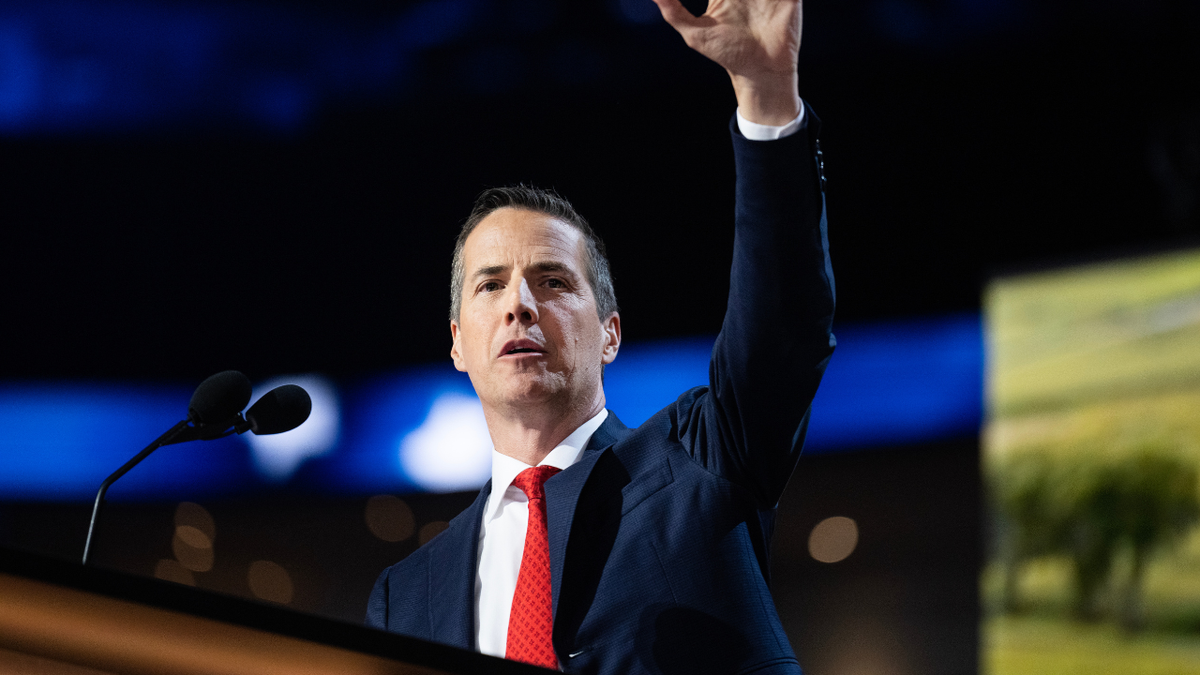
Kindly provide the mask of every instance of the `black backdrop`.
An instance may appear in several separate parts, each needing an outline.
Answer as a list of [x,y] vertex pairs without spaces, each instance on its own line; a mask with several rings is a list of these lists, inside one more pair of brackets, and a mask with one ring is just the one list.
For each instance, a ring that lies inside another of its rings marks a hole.
[[[535,55],[543,42],[570,40],[591,45],[598,64],[579,82],[529,73],[489,92],[465,85],[460,56],[477,47],[470,39],[427,52],[403,96],[329,103],[309,126],[294,134],[269,134],[218,125],[73,136],[9,137],[0,141],[3,244],[0,263],[6,350],[0,377],[197,378],[233,366],[258,376],[303,370],[348,374],[443,358],[448,344],[445,316],[449,245],[476,192],[489,185],[522,181],[559,188],[589,217],[609,242],[628,340],[716,332],[725,295],[732,205],[731,155],[725,129],[734,104],[723,72],[687,50],[665,26],[624,28],[599,4],[561,10],[549,35],[519,43]],[[801,91],[823,118],[832,244],[840,295],[839,319],[848,321],[976,308],[982,283],[996,268],[1132,246],[1179,243],[1196,234],[1200,104],[1196,81],[1195,10],[1183,2],[1129,7],[1053,3],[1004,29],[929,44],[889,42],[872,30],[865,4],[809,7],[801,66]],[[381,2],[358,11],[385,11]]]

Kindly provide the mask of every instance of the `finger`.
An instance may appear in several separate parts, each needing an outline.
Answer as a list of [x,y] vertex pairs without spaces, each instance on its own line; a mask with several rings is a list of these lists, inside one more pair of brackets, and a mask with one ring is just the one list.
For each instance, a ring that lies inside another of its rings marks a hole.
[[697,18],[681,4],[680,0],[652,0],[657,6],[666,22],[682,34],[687,30],[694,28],[697,24]]

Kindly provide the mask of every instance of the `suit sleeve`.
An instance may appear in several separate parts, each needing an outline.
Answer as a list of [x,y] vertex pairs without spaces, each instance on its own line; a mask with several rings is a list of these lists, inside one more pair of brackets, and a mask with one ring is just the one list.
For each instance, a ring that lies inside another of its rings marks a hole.
[[835,345],[832,330],[835,290],[829,254],[818,137],[819,121],[809,107],[806,127],[790,137],[772,141],[747,141],[731,122],[736,168],[735,238],[729,298],[725,318],[710,360],[710,387],[688,402],[681,398],[677,412],[681,438],[697,462],[749,490],[761,508],[774,508],[798,460],[807,428],[811,403]]

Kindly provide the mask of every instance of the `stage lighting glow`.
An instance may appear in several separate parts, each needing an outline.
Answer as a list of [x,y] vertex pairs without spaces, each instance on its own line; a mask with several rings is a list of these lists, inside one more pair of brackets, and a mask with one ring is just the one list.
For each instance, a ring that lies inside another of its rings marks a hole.
[[184,525],[176,528],[175,535],[185,543],[193,548],[212,548],[212,542],[208,535],[193,526]]
[[971,436],[978,432],[983,410],[983,336],[980,316],[974,313],[835,327],[838,346],[814,400],[805,452],[816,453],[925,442],[934,439]]
[[215,521],[207,509],[200,505],[192,502],[182,502],[177,506],[174,521],[177,529],[186,527],[194,529],[200,532],[210,541],[216,537]]
[[839,516],[834,516],[823,520],[816,525],[811,532],[808,543],[810,555],[816,560],[826,563],[832,563],[839,562],[847,558],[856,548],[859,537],[857,523],[851,518]]
[[399,542],[412,537],[416,530],[414,514],[406,502],[393,495],[377,495],[369,499],[365,511],[365,521],[372,534],[383,541],[392,542]]
[[[838,344],[814,400],[804,452],[812,454],[918,442],[977,433],[982,415],[983,344],[982,327],[977,313],[835,327]],[[608,407],[628,426],[638,426],[689,388],[708,384],[709,361],[714,341],[712,337],[679,339],[625,346],[606,373],[605,389]]]
[[282,604],[290,603],[294,594],[294,587],[290,574],[280,565],[271,561],[260,560],[252,562],[249,568],[247,578],[251,592],[257,597],[261,599]]
[[[140,385],[113,383],[0,383],[0,497],[6,499],[53,499],[92,500],[101,481],[174,423],[184,417],[193,387]],[[200,456],[196,445],[168,446],[155,452],[109,490],[109,499],[193,497],[199,492],[230,489],[244,481],[245,448],[237,438],[229,438],[207,442]]]
[[284,433],[260,436],[249,433],[244,435],[251,447],[257,468],[263,477],[276,482],[286,481],[305,460],[328,453],[337,444],[340,428],[340,408],[336,389],[330,381],[316,374],[274,378],[256,386],[257,398],[276,387],[286,384],[295,384],[305,388],[312,401],[312,410],[308,419],[297,428]]
[[419,545],[423,546],[443,531],[447,529],[449,522],[441,521],[433,521],[420,528],[418,539]]
[[490,478],[492,443],[478,398],[456,393],[447,393],[436,399],[424,421],[403,439],[399,450],[401,466],[408,476],[424,490],[438,492],[452,492],[478,489]]
[[[200,499],[223,493],[246,493],[273,483],[313,492],[363,495],[477,490],[489,478],[491,441],[479,403],[466,376],[445,363],[378,375],[368,380],[334,383],[315,375],[276,378],[255,386],[259,395],[280,384],[295,383],[308,390],[313,402],[311,417],[295,431],[259,437],[250,433],[203,443],[164,447],[114,486],[109,498]],[[910,444],[977,434],[982,413],[983,339],[979,315],[967,314],[835,328],[839,345],[814,400],[804,452],[811,454]],[[191,386],[138,386],[128,383],[50,384],[0,382],[0,499],[91,500],[101,480],[185,414]],[[626,345],[606,373],[607,406],[630,428],[639,425],[691,387],[707,385],[713,337],[696,337]],[[1197,313],[1183,302],[1155,325],[1170,327]]]
[[183,567],[194,572],[205,572],[212,569],[214,562],[214,551],[211,543],[203,533],[196,529],[186,526],[177,529],[172,541],[172,550],[176,558]]

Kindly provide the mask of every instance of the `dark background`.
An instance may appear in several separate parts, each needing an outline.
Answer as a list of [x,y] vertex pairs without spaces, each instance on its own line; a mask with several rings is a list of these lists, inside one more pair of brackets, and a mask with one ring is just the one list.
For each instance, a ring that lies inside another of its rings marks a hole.
[[[621,20],[616,3],[495,3],[473,6],[480,15],[457,36],[411,58],[404,86],[366,96],[327,97],[304,122],[281,132],[225,117],[66,133],[39,131],[0,136],[0,296],[4,322],[0,377],[11,380],[193,380],[232,367],[256,377],[309,370],[346,378],[441,359],[449,347],[446,317],[449,249],[475,194],[485,186],[522,181],[556,188],[575,202],[608,242],[627,341],[717,332],[722,317],[730,252],[733,179],[727,127],[734,105],[727,78],[662,25]],[[800,91],[823,119],[830,238],[839,294],[839,323],[979,310],[982,286],[996,272],[1193,243],[1200,232],[1200,32],[1196,4],[1176,2],[807,2]],[[793,643],[810,672],[966,673],[975,671],[979,534],[978,441],[971,439],[806,458],[782,506],[775,555],[775,591]],[[209,506],[219,522],[240,523],[241,535],[222,535],[227,556],[198,585],[248,596],[242,577],[217,571],[261,556],[264,529],[281,542],[276,557],[300,567],[295,607],[354,620],[377,571],[416,545],[411,541],[385,547],[362,532],[363,500],[323,501],[285,491]],[[145,575],[169,552],[172,505],[126,505],[112,515],[130,535],[101,549],[100,563]],[[79,505],[6,504],[6,543],[72,558],[85,508]],[[826,566],[807,557],[804,542],[813,524],[833,514],[859,521],[861,547],[844,562]],[[371,22],[412,3],[260,3]],[[470,498],[462,495],[411,499],[421,522],[448,518]]]
[[[85,133],[13,135],[0,141],[4,234],[0,278],[7,328],[3,377],[199,377],[233,366],[254,374],[314,370],[340,376],[442,358],[449,342],[445,316],[450,246],[475,194],[486,186],[523,181],[556,188],[573,200],[608,240],[628,340],[716,332],[721,318],[731,233],[732,165],[726,126],[735,105],[724,73],[687,49],[665,24],[630,25],[615,19],[610,3],[534,4],[549,16],[537,30],[506,29],[505,2],[480,7],[484,15],[458,40],[422,51],[402,91],[326,102],[303,127],[282,134],[219,120]],[[929,26],[909,38],[887,32],[895,19],[872,3],[808,3],[800,89],[822,117],[832,246],[839,288],[839,320],[853,321],[974,309],[988,274],[1013,265],[1191,239],[1200,225],[1195,186],[1200,168],[1197,9],[1187,2],[1005,5],[982,26],[953,21],[970,4],[914,3]],[[391,12],[387,3],[348,4],[345,13]]]

